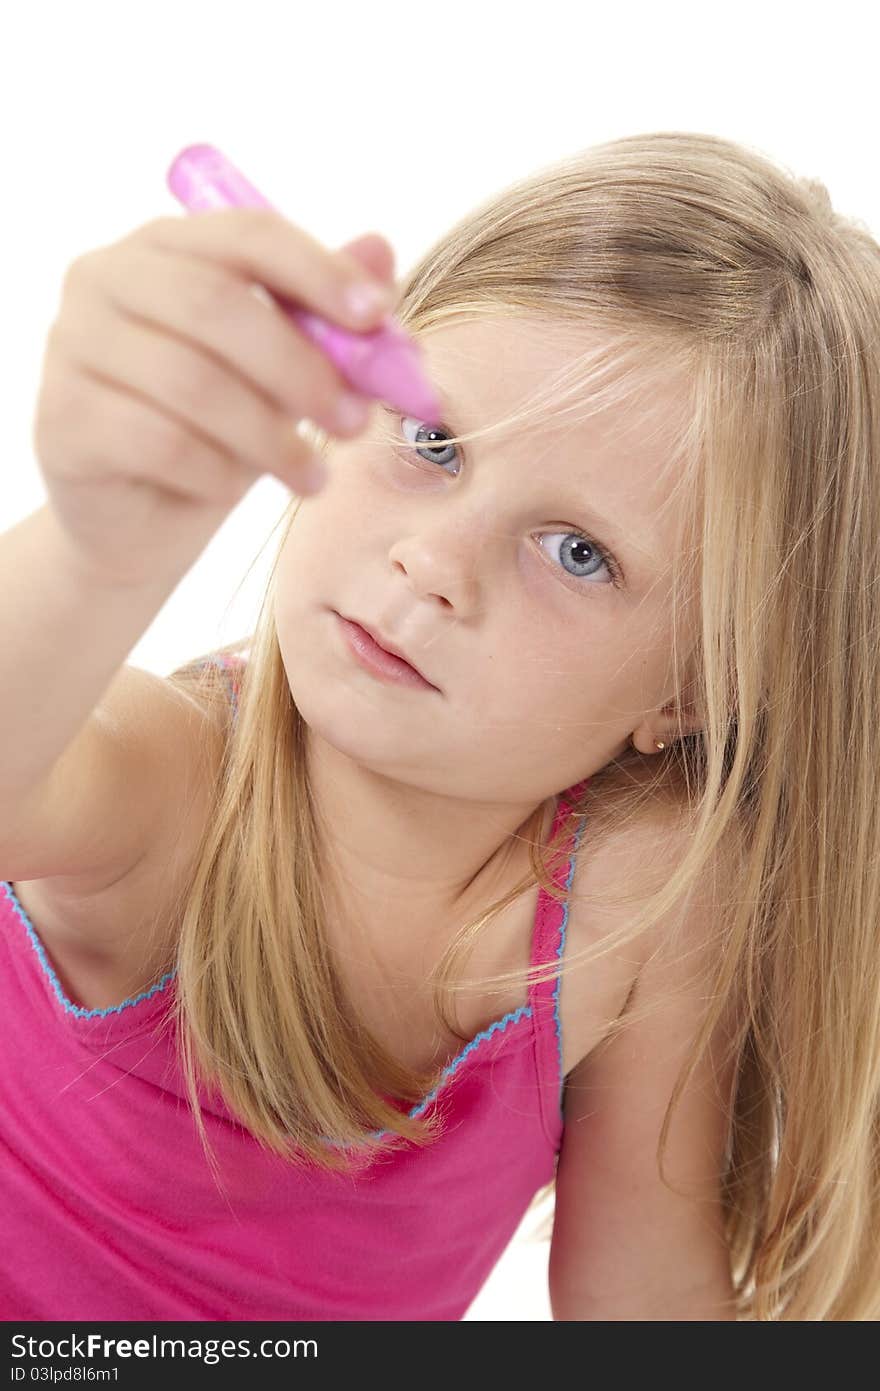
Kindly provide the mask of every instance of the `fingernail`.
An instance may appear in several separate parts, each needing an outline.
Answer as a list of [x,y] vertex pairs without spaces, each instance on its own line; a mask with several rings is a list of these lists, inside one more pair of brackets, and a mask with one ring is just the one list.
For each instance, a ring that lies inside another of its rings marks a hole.
[[346,296],[348,306],[351,313],[358,318],[371,318],[380,311],[389,311],[393,302],[389,293],[379,286],[369,283],[360,283],[349,287]]

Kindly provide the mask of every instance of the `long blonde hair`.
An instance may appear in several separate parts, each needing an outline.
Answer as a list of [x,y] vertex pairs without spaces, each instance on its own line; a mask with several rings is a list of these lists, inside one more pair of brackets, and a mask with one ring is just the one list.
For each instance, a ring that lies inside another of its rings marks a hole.
[[[566,961],[563,972],[634,938],[683,901],[719,844],[741,837],[741,871],[716,931],[724,937],[704,1023],[669,1106],[666,1121],[733,993],[745,1001],[722,1187],[734,1284],[742,1319],[865,1320],[880,1316],[880,902],[880,816],[874,744],[880,725],[880,374],[880,248],[863,226],[834,212],[823,184],[784,173],[759,154],[710,135],[673,132],[632,136],[587,149],[494,195],[434,244],[399,287],[398,320],[416,337],[444,321],[491,314],[542,316],[554,325],[596,330],[599,342],[573,361],[552,397],[530,403],[521,418],[599,409],[628,400],[642,412],[652,382],[687,383],[687,412],[676,440],[682,485],[674,491],[688,537],[674,583],[674,613],[693,592],[701,606],[693,690],[705,727],[681,734],[655,763],[657,789],[673,784],[683,790],[696,828],[685,855],[619,934]],[[274,626],[274,571],[253,635],[221,651],[250,651],[207,825],[180,913],[175,1011],[189,1095],[206,1153],[196,1079],[215,1087],[260,1144],[294,1162],[342,1167],[350,1147],[362,1155],[395,1143],[431,1144],[443,1117],[394,1104],[420,1101],[439,1079],[401,1067],[361,1025],[328,952],[319,842],[304,760],[304,723],[291,697]],[[545,856],[531,837],[531,875],[456,936],[433,978],[437,1015],[463,1039],[444,1002],[461,988],[459,963],[499,912],[537,882],[559,899],[552,877],[561,842],[584,816],[591,836],[633,814],[644,793],[629,791],[619,772],[644,758],[630,749],[594,774]],[[228,700],[220,670],[196,661],[170,677],[207,702]],[[556,977],[557,967],[507,974],[484,985]]]

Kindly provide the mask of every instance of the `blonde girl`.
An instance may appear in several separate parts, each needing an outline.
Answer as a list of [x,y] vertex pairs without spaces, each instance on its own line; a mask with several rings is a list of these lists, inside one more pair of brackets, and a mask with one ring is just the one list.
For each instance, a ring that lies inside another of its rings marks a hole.
[[[461,1319],[535,1196],[554,1195],[549,1297],[557,1320],[872,1320],[880,1316],[880,817],[876,801],[880,563],[880,249],[864,226],[833,211],[825,188],[720,137],[663,131],[596,145],[500,191],[444,235],[397,286],[383,239],[368,237],[332,257],[274,215],[237,213],[159,222],[125,251],[98,253],[70,279],[46,373],[36,436],[48,509],[3,537],[3,573],[28,577],[3,637],[17,663],[25,630],[38,633],[0,710],[10,741],[0,853],[5,1063],[0,1066],[3,1192],[21,1252],[0,1275],[5,1317]],[[296,332],[244,290],[248,278],[344,318],[330,280],[357,265],[394,288],[394,315],[419,343],[448,418],[420,422],[373,402],[363,425],[334,431],[323,370],[300,341],[305,428],[282,463],[244,442],[243,379],[278,409]],[[256,631],[162,679],[118,666],[234,503],[267,466],[295,487]],[[26,699],[59,664],[67,717]],[[316,494],[301,482],[306,438],[327,467]]]

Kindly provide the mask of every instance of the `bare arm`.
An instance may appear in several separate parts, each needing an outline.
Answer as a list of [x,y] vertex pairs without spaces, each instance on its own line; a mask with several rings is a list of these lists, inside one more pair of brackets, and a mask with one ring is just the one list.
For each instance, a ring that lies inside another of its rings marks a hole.
[[[665,1184],[658,1171],[656,1152],[664,1115],[683,1062],[689,1055],[706,1001],[706,969],[712,959],[713,900],[731,882],[719,873],[713,887],[701,885],[690,899],[675,946],[651,956],[640,974],[631,1005],[653,1004],[651,1013],[589,1054],[568,1076],[564,1099],[564,1131],[556,1182],[556,1201],[548,1277],[554,1319],[586,1321],[734,1321],[736,1316],[720,1194],[733,1075],[727,1047],[732,1034],[733,1012],[728,1010],[673,1113],[664,1163]],[[652,932],[652,940],[664,944],[663,922]],[[641,868],[634,862],[629,871],[636,877]]]
[[0,684],[0,844],[6,827],[14,827],[19,809],[47,779],[54,765],[78,734],[133,648],[183,576],[165,577],[154,584],[140,587],[110,587],[91,577],[69,548],[50,506],[42,507],[0,536],[0,647],[3,653],[3,675]]

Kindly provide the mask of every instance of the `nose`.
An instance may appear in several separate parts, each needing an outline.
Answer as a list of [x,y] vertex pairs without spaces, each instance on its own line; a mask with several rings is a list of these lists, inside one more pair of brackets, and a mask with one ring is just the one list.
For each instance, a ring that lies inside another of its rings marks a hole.
[[474,515],[464,515],[460,508],[453,517],[450,508],[441,519],[436,515],[410,527],[406,535],[398,539],[390,548],[389,559],[391,566],[404,574],[414,592],[422,598],[435,597],[443,606],[453,609],[460,619],[477,610],[489,556],[489,531],[484,521]]

